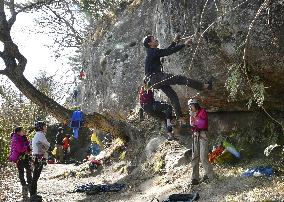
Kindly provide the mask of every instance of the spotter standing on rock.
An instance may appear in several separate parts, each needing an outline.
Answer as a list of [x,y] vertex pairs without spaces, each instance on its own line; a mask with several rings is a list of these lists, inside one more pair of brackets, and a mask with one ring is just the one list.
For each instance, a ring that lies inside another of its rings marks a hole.
[[187,46],[191,46],[193,40],[191,39],[186,40],[184,44],[177,45],[181,39],[181,35],[177,34],[174,40],[168,48],[162,49],[158,48],[159,44],[158,40],[154,38],[154,36],[149,35],[145,37],[143,43],[146,49],[147,54],[145,60],[145,80],[148,86],[150,86],[156,89],[161,89],[166,95],[170,100],[174,108],[176,114],[176,118],[179,119],[182,115],[181,109],[178,97],[176,93],[172,88],[171,85],[185,85],[189,87],[193,88],[197,90],[207,90],[205,89],[212,90],[212,82],[205,83],[205,84],[199,81],[188,78],[184,76],[170,74],[163,72],[163,67],[160,58],[163,57],[168,56],[179,51]]
[[200,107],[199,102],[195,99],[190,99],[188,102],[189,109],[190,113],[190,125],[192,129],[193,134],[192,153],[192,162],[191,160],[192,168],[192,175],[191,184],[196,186],[199,182],[199,162],[201,161],[202,165],[204,169],[204,175],[201,181],[210,180],[213,178],[213,169],[211,164],[209,163],[208,156],[208,115],[205,109]]

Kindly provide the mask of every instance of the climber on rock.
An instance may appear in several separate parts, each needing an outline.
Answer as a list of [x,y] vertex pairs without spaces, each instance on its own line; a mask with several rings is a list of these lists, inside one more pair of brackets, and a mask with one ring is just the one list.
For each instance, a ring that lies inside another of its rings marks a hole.
[[176,114],[176,118],[180,119],[182,115],[181,108],[177,94],[172,88],[171,85],[185,85],[194,89],[199,90],[212,90],[212,83],[211,81],[207,83],[203,83],[199,81],[191,79],[181,75],[176,75],[170,74],[163,72],[163,67],[160,58],[166,56],[170,55],[179,51],[187,46],[191,46],[193,40],[191,39],[186,40],[184,44],[177,45],[181,39],[181,35],[177,34],[174,39],[174,40],[168,48],[162,49],[158,48],[159,44],[158,40],[154,38],[154,36],[149,35],[145,37],[143,43],[146,48],[146,52],[147,54],[145,60],[145,80],[147,83],[147,85],[155,89],[161,89],[166,95],[170,100],[174,108]]
[[172,113],[172,106],[168,104],[165,102],[160,101],[156,101],[154,98],[154,93],[153,89],[146,89],[145,86],[141,86],[139,94],[139,97],[141,109],[151,116],[152,116],[159,119],[164,122],[166,130],[166,132],[168,140],[177,140],[174,136],[172,124],[171,122],[173,118]]

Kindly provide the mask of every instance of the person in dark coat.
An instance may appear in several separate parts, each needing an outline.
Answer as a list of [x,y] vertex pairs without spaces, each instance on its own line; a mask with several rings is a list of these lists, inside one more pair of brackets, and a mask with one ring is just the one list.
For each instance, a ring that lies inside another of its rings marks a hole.
[[185,85],[199,91],[204,90],[212,90],[212,81],[205,83],[180,75],[175,75],[167,73],[163,71],[163,67],[161,62],[161,58],[167,56],[171,55],[187,47],[191,46],[192,42],[192,39],[188,39],[184,44],[178,44],[180,41],[181,35],[177,34],[174,40],[168,48],[162,49],[158,48],[159,42],[154,36],[150,35],[145,37],[143,43],[146,49],[145,68],[145,81],[150,88],[161,89],[166,95],[170,100],[176,114],[176,118],[179,119],[182,115],[181,108],[177,94],[172,88],[171,85]]

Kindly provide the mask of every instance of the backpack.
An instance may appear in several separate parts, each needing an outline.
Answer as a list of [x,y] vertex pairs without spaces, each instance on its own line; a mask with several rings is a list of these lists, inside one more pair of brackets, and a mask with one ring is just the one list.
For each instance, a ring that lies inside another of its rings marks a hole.
[[148,90],[144,88],[146,87],[142,86],[139,93],[139,97],[140,103],[142,106],[146,104],[152,103],[154,100],[154,94],[153,90],[149,89]]

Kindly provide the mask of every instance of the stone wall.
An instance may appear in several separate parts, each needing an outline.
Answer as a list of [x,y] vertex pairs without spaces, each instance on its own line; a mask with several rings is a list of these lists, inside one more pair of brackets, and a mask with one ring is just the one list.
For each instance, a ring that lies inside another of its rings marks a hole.
[[[202,32],[207,29],[199,44],[196,39],[192,49],[187,48],[176,54],[164,59],[164,70],[171,73],[185,75],[200,80],[205,81],[214,76],[214,91],[207,93],[203,93],[201,97],[204,105],[211,111],[247,111],[246,105],[250,90],[244,95],[238,95],[237,101],[227,101],[228,93],[224,85],[227,78],[229,69],[236,64],[242,64],[242,47],[252,21],[255,17],[258,9],[263,1],[249,0],[245,1],[237,0],[197,0],[188,1],[158,0],[149,0],[139,1],[135,0],[133,4],[115,19],[108,19],[103,23],[90,26],[90,37],[83,48],[83,58],[86,69],[87,77],[81,89],[82,109],[88,113],[95,111],[126,115],[137,105],[137,91],[142,82],[144,71],[143,65],[145,53],[142,43],[143,37],[148,34],[153,34],[159,38],[161,47],[166,47],[171,41],[173,35],[178,31],[186,36],[194,34],[198,31]],[[284,38],[283,31],[283,1],[279,0],[269,1],[268,7],[264,9],[254,23],[247,47],[246,61],[249,66],[249,74],[254,75],[259,75],[266,87],[266,99],[265,106],[269,109],[283,111],[284,107],[283,97],[284,93],[284,57],[283,44]],[[178,93],[184,113],[186,111],[186,100],[197,93],[193,90],[184,86],[173,86]],[[167,100],[162,93],[158,93],[157,99]],[[239,83],[245,87],[246,83]],[[208,29],[211,23],[215,23]]]

